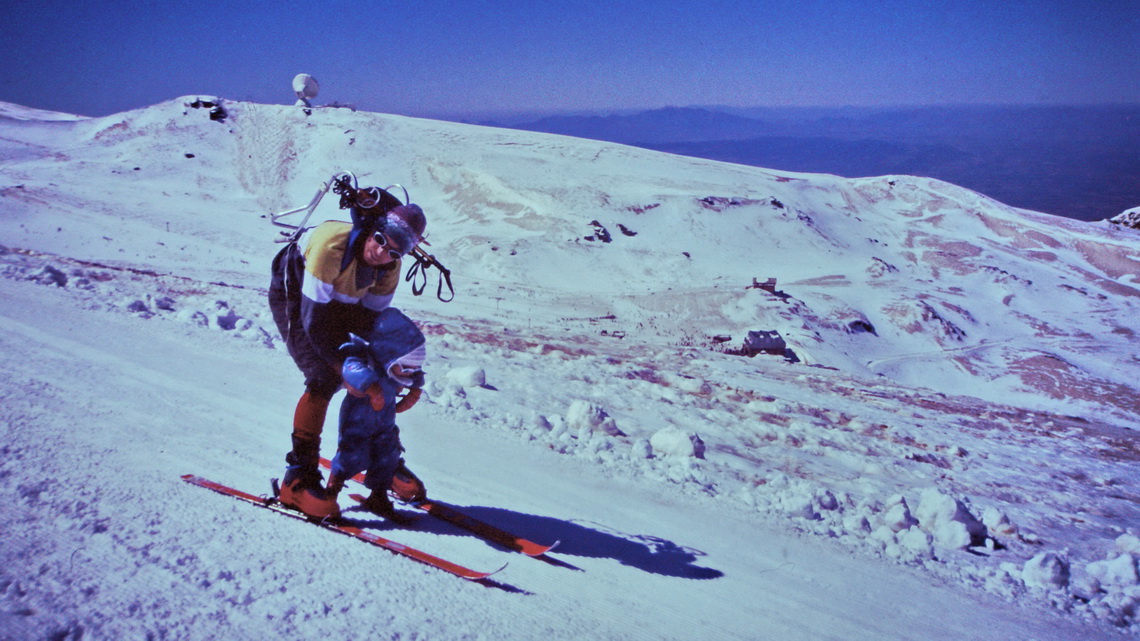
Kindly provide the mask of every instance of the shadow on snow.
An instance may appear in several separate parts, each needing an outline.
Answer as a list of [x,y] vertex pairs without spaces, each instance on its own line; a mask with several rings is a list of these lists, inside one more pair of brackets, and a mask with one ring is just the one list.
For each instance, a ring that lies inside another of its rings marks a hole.
[[[454,505],[456,509],[474,518],[540,544],[559,543],[550,553],[588,558],[613,559],[624,565],[654,574],[689,579],[715,579],[723,576],[723,572],[696,564],[705,553],[660,537],[650,535],[621,533],[598,524],[581,521],[571,521],[516,512],[500,508]],[[477,536],[462,528],[425,514],[409,526],[414,530],[445,535]],[[367,521],[359,524],[371,528],[396,529],[400,527],[384,521]],[[543,555],[543,559],[555,565],[579,569],[568,563]],[[496,543],[486,543],[499,549]]]

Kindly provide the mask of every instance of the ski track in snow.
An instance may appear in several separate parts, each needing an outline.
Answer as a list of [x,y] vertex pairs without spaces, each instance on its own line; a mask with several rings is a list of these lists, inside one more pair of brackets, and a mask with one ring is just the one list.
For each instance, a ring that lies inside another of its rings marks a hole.
[[[70,221],[10,233],[17,242],[52,232],[57,251],[14,245],[0,249],[1,430],[0,484],[9,498],[0,570],[0,638],[248,638],[376,635],[412,639],[667,639],[716,638],[861,639],[1116,638],[1136,631],[1140,508],[1137,433],[1114,422],[955,394],[907,384],[916,364],[957,353],[963,372],[986,366],[987,358],[1027,342],[1014,334],[975,344],[881,354],[864,373],[719,354],[682,330],[694,295],[745,316],[770,307],[777,318],[811,318],[846,278],[806,278],[784,287],[812,300],[772,299],[710,287],[613,296],[608,304],[586,292],[551,289],[550,274],[520,287],[484,264],[452,307],[412,297],[404,285],[396,302],[424,325],[429,350],[427,399],[400,420],[409,462],[437,497],[539,542],[562,541],[549,563],[509,554],[440,522],[424,519],[419,531],[395,530],[373,518],[377,533],[480,570],[509,565],[489,586],[469,584],[398,556],[181,483],[188,472],[256,493],[268,492],[268,477],[280,475],[299,379],[273,328],[259,284],[270,256],[250,257],[242,236],[201,230],[170,234],[142,214],[118,229],[94,214],[84,237],[124,248],[131,260],[87,259]],[[262,208],[285,208],[312,195],[281,192],[297,182],[296,154],[319,147],[320,138],[291,140],[264,126],[247,129],[235,147],[244,155],[288,156],[280,166],[248,166],[238,178]],[[484,204],[515,188],[442,161],[426,169],[463,184],[452,196]],[[1,202],[66,215],[59,202],[83,197],[57,187],[41,204],[33,161]],[[981,321],[962,308],[886,304],[907,321],[954,330]],[[108,149],[140,144],[131,127],[162,133],[165,120],[97,130]],[[513,225],[528,227],[548,196],[517,189]],[[1068,377],[1081,352],[1109,351],[1089,333],[1074,341]],[[976,195],[946,185],[946,207],[974,208]],[[191,126],[167,144],[171,151],[208,136]],[[367,114],[342,113],[340,129],[373,126]],[[868,182],[844,197],[882,199],[881,184]],[[438,245],[441,257],[477,241],[470,236]],[[539,135],[558,154],[590,150]],[[816,214],[805,228],[824,238],[831,223]],[[324,454],[333,454],[336,414],[330,411]],[[927,262],[956,270],[960,259],[940,253]],[[455,144],[464,134],[442,123],[436,135]],[[220,177],[221,167],[205,165],[198,185]],[[411,120],[383,121],[393,140]],[[171,162],[148,146],[142,165]],[[173,179],[159,189],[201,197]],[[246,117],[274,115],[277,108],[247,106]],[[238,225],[265,238],[267,222]],[[145,182],[107,187],[129,196]],[[193,253],[216,256],[208,266],[189,262]],[[873,369],[898,373],[900,382],[870,375]],[[756,206],[710,199],[714,207]]]

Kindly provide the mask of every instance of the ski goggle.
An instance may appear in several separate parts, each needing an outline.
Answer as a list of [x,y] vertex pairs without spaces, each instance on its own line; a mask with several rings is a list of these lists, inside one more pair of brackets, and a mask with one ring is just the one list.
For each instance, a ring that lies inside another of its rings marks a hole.
[[389,240],[381,230],[373,233],[373,238],[381,247],[385,247],[389,256],[396,260],[400,259],[408,252],[402,252],[394,248],[394,244],[389,241]]

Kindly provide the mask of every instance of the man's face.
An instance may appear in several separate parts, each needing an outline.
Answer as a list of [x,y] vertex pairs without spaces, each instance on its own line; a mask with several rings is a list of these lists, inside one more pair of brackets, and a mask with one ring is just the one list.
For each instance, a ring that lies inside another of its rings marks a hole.
[[[388,238],[379,234],[373,234],[368,237],[365,243],[363,254],[364,261],[371,266],[376,267],[394,262],[397,258],[389,252],[394,246]],[[378,235],[384,239],[384,244],[377,240]]]

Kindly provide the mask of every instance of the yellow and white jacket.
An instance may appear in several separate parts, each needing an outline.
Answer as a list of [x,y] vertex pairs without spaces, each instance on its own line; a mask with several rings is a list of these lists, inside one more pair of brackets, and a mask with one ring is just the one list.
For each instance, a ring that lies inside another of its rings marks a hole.
[[328,221],[309,230],[299,242],[305,264],[302,283],[301,318],[304,330],[322,357],[332,364],[338,364],[337,347],[348,340],[348,332],[364,335],[368,333],[377,314],[390,305],[399,282],[401,261],[395,261],[381,267],[373,267],[364,262],[349,244],[363,245],[363,240],[355,238],[352,225],[346,222]]

